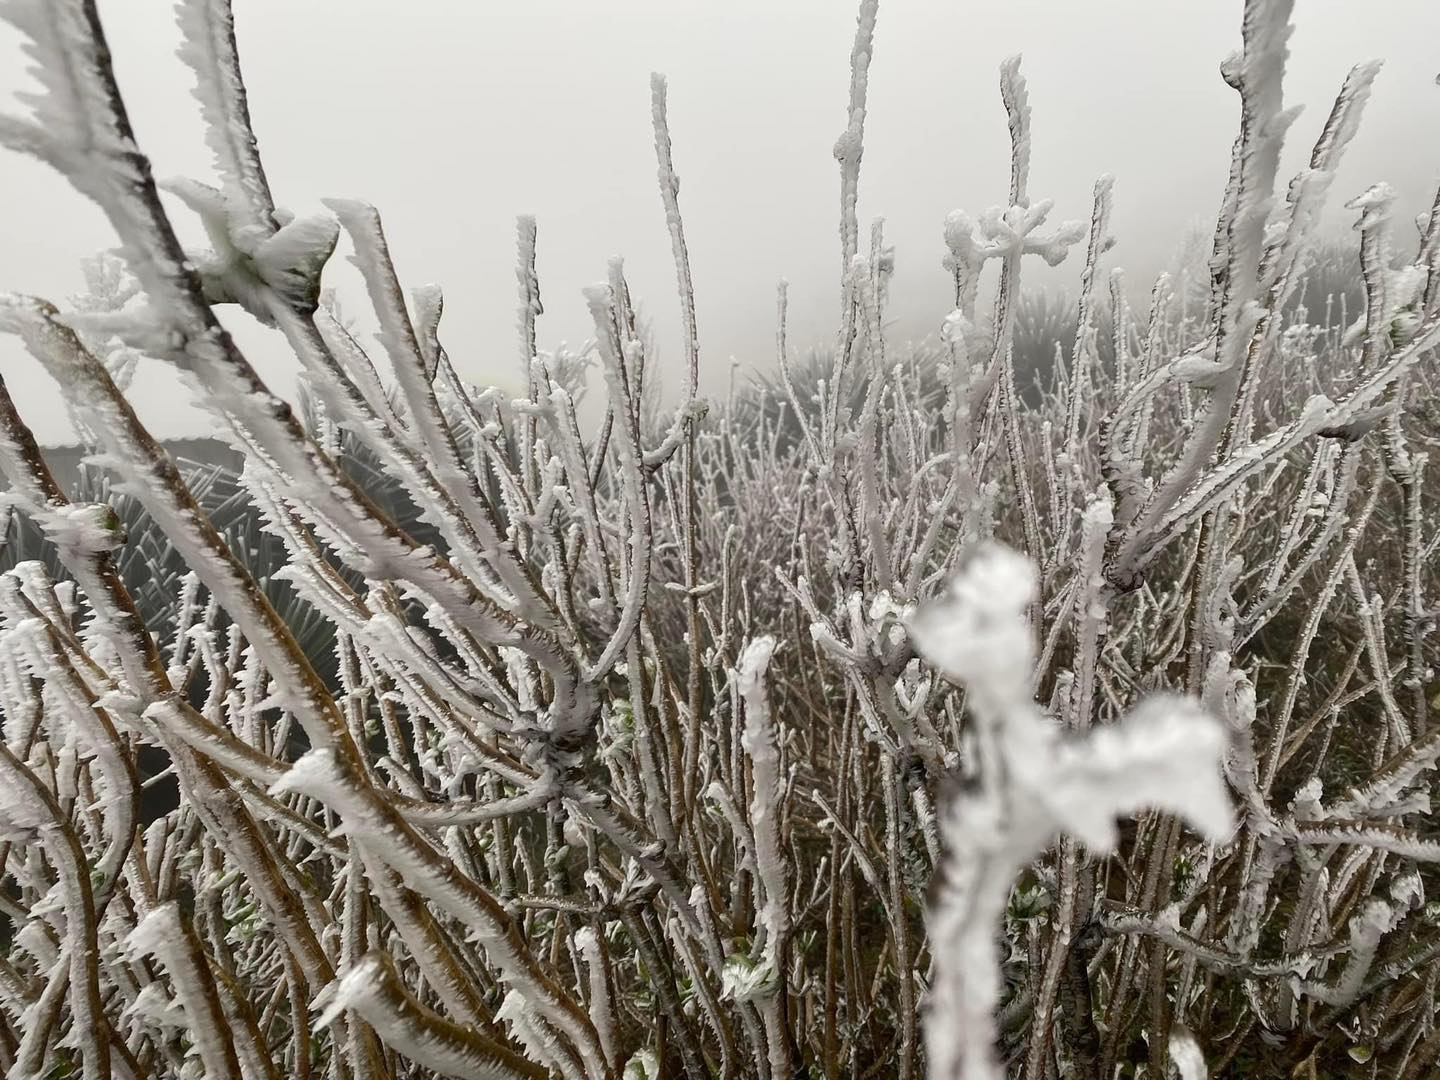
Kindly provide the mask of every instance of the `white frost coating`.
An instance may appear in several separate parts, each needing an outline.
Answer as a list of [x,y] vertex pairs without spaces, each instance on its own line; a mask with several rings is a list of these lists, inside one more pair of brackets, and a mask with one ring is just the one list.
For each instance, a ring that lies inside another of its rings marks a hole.
[[154,956],[164,958],[181,929],[178,910],[173,904],[164,904],[155,908],[135,925],[126,938],[126,949],[133,956]]
[[[116,550],[124,540],[120,524],[113,509],[107,504],[74,503],[64,507],[54,509],[47,514],[43,524],[47,537],[60,548],[81,555],[97,554]],[[3,320],[4,305],[0,303],[0,320]]]
[[[1214,840],[1225,839],[1233,825],[1231,806],[1218,770],[1209,766],[1221,760],[1225,744],[1224,728],[1190,699],[1154,695],[1132,710],[1116,727],[1098,728],[1082,743],[1061,741],[1054,747],[1051,782],[1035,794],[1046,801],[1065,828],[1097,853],[1112,851],[1115,841],[1114,817],[1145,808],[1162,807],[1180,815],[1200,833]],[[1095,802],[1096,787],[1107,787],[1107,802]]]
[[[1000,76],[1012,130],[1011,189],[991,211],[947,222],[955,307],[936,371],[884,340],[893,257],[877,224],[861,258],[855,205],[876,0],[862,0],[841,166],[846,309],[834,366],[790,370],[782,284],[776,338],[787,396],[748,424],[744,392],[703,427],[696,402],[657,417],[651,338],[617,261],[594,303],[611,413],[598,432],[575,418],[587,355],[537,351],[534,219],[519,224],[523,397],[466,387],[439,347],[439,290],[402,291],[373,211],[342,203],[403,379],[396,396],[338,310],[308,310],[337,227],[327,216],[299,221],[272,205],[249,126],[227,0],[184,0],[181,28],[223,185],[171,184],[211,234],[213,254],[184,254],[132,139],[91,0],[0,0],[30,40],[47,92],[28,122],[0,121],[0,140],[39,154],[97,201],[120,233],[125,257],[101,260],[74,315],[19,297],[0,310],[66,391],[91,464],[149,517],[127,548],[98,510],[70,506],[0,384],[0,532],[16,506],[57,545],[75,584],[61,594],[33,562],[0,577],[0,833],[13,843],[2,883],[19,930],[13,965],[0,965],[0,1020],[15,1022],[14,1074],[43,1076],[53,1046],[79,1048],[87,1080],[110,1076],[108,1028],[164,1075],[274,1079],[309,1052],[327,1074],[415,1073],[542,1076],[490,1027],[492,994],[548,1073],[612,1080],[663,1006],[688,1073],[791,1075],[787,1050],[824,1046],[829,1070],[917,1073],[917,991],[930,985],[938,1038],[986,1060],[995,932],[1017,871],[1064,829],[1066,843],[1032,869],[1056,902],[1047,933],[1003,923],[1028,988],[1003,1010],[1014,1019],[1029,1005],[1027,1076],[1073,1056],[1087,1017],[1061,1000],[1094,932],[1132,940],[1088,957],[1103,1004],[1106,1042],[1146,1035],[1154,1072],[1196,1006],[1197,968],[1244,988],[1252,1037],[1327,1026],[1337,1010],[1377,1017],[1370,1053],[1409,1053],[1423,1010],[1372,1011],[1368,998],[1424,985],[1426,919],[1413,861],[1440,859],[1424,824],[1440,729],[1426,720],[1433,593],[1423,575],[1428,500],[1404,408],[1435,389],[1424,359],[1440,335],[1440,200],[1409,267],[1393,258],[1384,186],[1357,199],[1366,305],[1320,327],[1301,316],[1323,200],[1376,71],[1354,69],[1307,163],[1275,205],[1288,0],[1245,0],[1245,56],[1224,67],[1245,114],[1212,247],[1155,289],[1147,327],[1110,270],[1113,370],[1100,364],[1095,276],[1109,242],[1110,180],[1097,183],[1074,339],[1057,349],[1055,395],[1016,411],[1020,264],[1062,258],[1083,232],[1029,196],[1030,105],[1014,62]],[[252,546],[231,558],[123,396],[138,348],[179,369],[247,458],[240,493],[288,566],[251,582]],[[1188,702],[1144,695],[1180,672],[1230,734],[1228,780],[1244,802],[1246,833],[1217,845],[1143,829],[1102,872],[1125,896],[1123,914],[1090,874],[1128,808],[1176,801],[1212,837],[1229,823],[1223,792],[1175,764],[1214,755],[1218,731]],[[313,393],[301,418],[260,380],[214,318],[218,303],[237,302],[281,328]],[[191,571],[177,621],[145,623],[122,587],[158,532]],[[698,354],[662,80],[651,86],[660,181],[682,295],[692,390]],[[319,1040],[267,1040],[228,994],[252,986],[265,1028],[298,974],[335,1028]],[[1330,563],[1329,593],[1343,577],[1365,635],[1331,691],[1306,675],[1336,669],[1321,598],[1300,586]],[[136,747],[169,754],[182,805],[136,837],[130,772]],[[1330,738],[1376,693],[1389,728],[1368,777],[1338,779]],[[679,1016],[635,978],[637,938],[605,932],[637,903],[684,995]],[[989,570],[916,613],[984,538],[1020,526],[1041,575],[981,552]],[[855,1062],[849,975],[857,960],[893,1061]],[[1256,635],[1291,600],[1306,619],[1302,643],[1253,683]],[[1399,583],[1357,544],[1374,508],[1374,532],[1404,531]],[[814,651],[776,654],[752,636],[788,621],[813,627]],[[944,865],[927,943],[908,920],[931,869]],[[186,881],[197,886],[197,926],[172,908],[129,930]],[[1272,519],[1307,455],[1311,468],[1271,557]],[[311,666],[311,627],[333,631],[335,668]],[[939,781],[963,759],[968,790],[937,811]],[[976,314],[979,276],[998,260],[994,315]],[[1354,345],[1360,362],[1316,384],[1326,353]],[[851,931],[857,912],[891,939],[877,954]],[[1177,1023],[1151,1021],[1142,998],[1163,988]],[[376,511],[407,490],[417,528]],[[300,723],[317,752],[287,777]],[[808,703],[837,701],[848,706],[832,731]],[[1263,697],[1283,678],[1290,685],[1279,717]],[[654,1080],[662,1050],[625,1066]],[[796,603],[759,587],[773,569]]]
[[851,54],[851,83],[846,126],[834,145],[833,154],[840,166],[841,184],[842,279],[846,281],[845,292],[849,304],[849,274],[852,261],[858,251],[859,235],[857,216],[858,187],[863,148],[868,89],[868,73],[873,51],[879,0],[860,0],[856,32]]
[[736,677],[739,691],[745,703],[745,725],[741,740],[752,766],[753,791],[749,811],[757,874],[764,899],[757,918],[764,931],[762,962],[751,965],[747,956],[728,957],[722,975],[722,994],[737,1001],[762,998],[761,1011],[765,1026],[770,1070],[773,1076],[785,1076],[790,1072],[789,1039],[779,1007],[778,996],[785,992],[786,946],[790,931],[789,884],[781,826],[783,784],[779,743],[765,687],[764,677],[776,647],[775,638],[766,635],[749,642],[740,658]]
[[741,656],[737,673],[739,688],[747,706],[742,744],[752,763],[754,789],[748,813],[755,840],[756,869],[764,890],[765,903],[759,917],[767,932],[767,951],[773,951],[782,943],[789,927],[787,874],[780,828],[782,778],[776,734],[764,685],[765,674],[776,646],[775,638],[767,636],[751,641]]
[[[603,1076],[605,1068],[599,1043],[589,1019],[551,983],[543,979],[532,954],[520,946],[519,935],[500,906],[490,894],[465,875],[453,873],[453,865],[409,829],[391,806],[380,803],[373,792],[348,783],[334,750],[322,748],[306,752],[269,791],[273,796],[293,790],[318,799],[340,815],[353,842],[390,865],[417,895],[467,923],[472,938],[484,947],[488,960],[519,995],[536,1026],[537,1037],[557,1045],[548,1060],[565,1060],[565,1074]],[[581,1068],[570,1068],[568,1056],[561,1058],[568,1048],[559,1046],[556,1031],[565,1035],[581,1057]]]
[[1349,956],[1344,971],[1332,987],[1321,983],[1296,981],[1297,992],[1329,1005],[1339,1007],[1351,1004],[1358,996],[1384,936],[1394,929],[1405,912],[1404,905],[1392,905],[1382,900],[1371,898],[1360,912],[1349,919]]
[[1160,699],[1147,702],[1115,726],[1068,739],[1040,713],[1029,692],[1035,647],[1024,615],[1035,593],[1035,572],[1025,558],[993,544],[977,551],[944,596],[921,609],[908,621],[913,640],[921,655],[968,689],[980,757],[977,783],[954,800],[940,821],[948,853],[927,921],[936,968],[930,996],[926,1040],[931,1076],[987,1080],[1002,1076],[994,1055],[994,1012],[1000,1000],[994,941],[1015,875],[1062,832],[1070,832],[1100,854],[1115,843],[1114,817],[1145,805],[1176,812],[1212,839],[1221,839],[1231,826],[1230,809],[1220,770],[1224,739],[1220,724],[1188,702]]
[[943,597],[919,609],[907,622],[911,639],[924,658],[955,682],[978,684],[973,689],[999,689],[1008,695],[1029,676],[1034,656],[1033,638],[1023,616],[1035,597],[1036,575],[1030,560],[1008,549],[992,545],[977,555],[967,571],[955,577]]
[[695,398],[698,390],[699,354],[694,301],[694,289],[684,228],[678,202],[680,180],[674,169],[671,138],[667,113],[667,85],[664,75],[651,73],[652,123],[657,161],[657,175],[671,243],[684,324],[687,365],[687,401],[690,406],[696,405]]
[[307,751],[284,774],[269,787],[269,794],[276,796],[293,791],[319,799],[323,802],[332,802],[342,797],[345,779],[332,751],[322,749]]
[[609,1065],[613,1068],[618,1059],[619,1046],[614,1013],[605,972],[604,959],[599,939],[593,928],[588,926],[578,931],[575,936],[575,942],[586,965],[590,999],[589,1012]]
[[1184,1026],[1178,1026],[1172,1031],[1168,1044],[1168,1054],[1180,1075],[1180,1080],[1207,1080],[1208,1074],[1203,1052],[1193,1034]]
[[415,316],[414,320],[417,341],[423,356],[426,375],[433,380],[444,352],[439,340],[439,325],[444,309],[444,297],[441,285],[430,283],[411,288],[411,298]]
[[153,956],[168,974],[177,1001],[183,1008],[194,1046],[207,1076],[239,1080],[240,1071],[235,1044],[219,1002],[212,974],[191,930],[182,916],[177,902],[169,901],[154,908],[135,925],[126,939],[124,949],[130,957]]
[[22,955],[27,955],[33,959],[40,969],[49,969],[61,961],[62,954],[53,941],[46,925],[41,919],[31,919],[18,929],[14,936],[14,945]]
[[1001,91],[1008,118],[1012,149],[1012,169],[1010,199],[1011,205],[1028,206],[1028,176],[1031,153],[1030,110],[1026,81],[1020,70],[1021,56],[1015,55],[1006,59],[1001,66]]
[[316,1029],[329,1027],[345,1010],[355,1009],[373,992],[379,972],[379,963],[368,956],[339,979],[323,988],[312,1005],[321,1007],[322,1011],[314,1022]]
[[647,1047],[636,1052],[625,1064],[622,1080],[657,1080],[660,1075],[660,1068],[654,1052]]
[[318,298],[320,275],[338,239],[338,223],[328,215],[289,220],[279,230],[238,226],[237,219],[242,216],[233,195],[187,179],[169,179],[161,185],[190,207],[200,218],[214,249],[208,254],[194,257],[208,299],[214,303],[236,302],[267,326],[275,323],[270,290],[279,295],[288,306],[299,309],[313,308]]
[[188,1022],[180,1002],[169,996],[161,982],[152,982],[145,986],[123,1012],[122,1016],[153,1025],[169,1036],[186,1030]]
[[721,974],[721,998],[743,1003],[773,998],[779,987],[779,973],[769,958],[757,964],[742,952],[726,957]]
[[373,1028],[385,1044],[432,1073],[464,1080],[516,1080],[521,1077],[538,1079],[545,1074],[534,1065],[517,1057],[509,1048],[472,1029],[444,1019],[416,1001],[399,980],[392,964],[382,953],[373,952],[365,956],[341,978],[323,989],[314,1004],[323,1007],[315,1026],[322,1028],[333,1024],[345,1011],[354,1011]]
[[255,230],[264,235],[274,232],[273,203],[248,116],[246,95],[240,72],[230,0],[183,0],[176,4],[177,21],[182,34],[182,44],[176,53],[195,74],[194,96],[200,103],[206,130],[206,141],[213,153],[217,170],[224,182],[236,223],[243,230]]
[[553,1034],[547,1031],[519,992],[510,990],[496,1013],[496,1018],[505,1022],[511,1035],[525,1050],[532,1060],[542,1062],[566,1075],[573,1075],[573,1071],[566,1069],[566,1063]]
[[43,808],[34,801],[23,798],[18,788],[13,789],[7,786],[0,786],[0,839],[21,844],[32,842],[37,832],[49,819]]
[[128,149],[106,129],[91,124],[106,108],[97,86],[82,75],[78,76],[69,62],[69,53],[89,51],[89,33],[79,4],[52,3],[48,0],[7,0],[2,15],[30,39],[25,49],[34,62],[27,70],[41,84],[41,93],[27,93],[21,98],[32,108],[33,122],[0,115],[0,142],[38,157],[65,171],[80,166],[80,160],[89,153]]

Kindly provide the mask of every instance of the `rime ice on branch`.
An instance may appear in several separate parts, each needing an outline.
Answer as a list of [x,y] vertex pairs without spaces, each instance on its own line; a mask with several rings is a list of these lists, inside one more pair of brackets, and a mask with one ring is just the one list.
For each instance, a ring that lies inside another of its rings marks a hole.
[[[895,251],[858,203],[879,4],[860,0],[838,163],[842,310],[832,347],[803,359],[777,288],[777,382],[701,401],[703,352],[665,77],[652,75],[650,127],[683,327],[684,395],[659,411],[656,345],[618,257],[583,295],[596,335],[581,351],[545,348],[542,233],[533,217],[516,223],[522,397],[468,383],[446,349],[440,286],[404,287],[378,209],[344,196],[304,219],[284,210],[258,153],[229,0],[180,0],[178,19],[216,177],[156,182],[132,131],[94,0],[0,0],[0,13],[23,33],[39,89],[0,122],[0,143],[48,163],[106,214],[120,245],[87,266],[87,293],[65,308],[28,296],[0,297],[0,323],[65,390],[88,458],[78,480],[63,485],[0,382],[0,966],[0,1068],[13,1077],[498,1076],[596,1080],[673,1075],[782,1079],[794,1074],[1105,1079],[1139,1052],[1149,1075],[1197,1076],[1263,1056],[1290,1073],[1429,1075],[1440,1055],[1440,944],[1421,866],[1440,859],[1427,798],[1440,743],[1431,715],[1438,522],[1425,452],[1436,440],[1434,359],[1440,339],[1440,197],[1407,245],[1383,182],[1351,200],[1358,254],[1327,249],[1318,226],[1380,70],[1375,62],[1351,70],[1300,171],[1281,187],[1282,142],[1306,127],[1282,97],[1291,0],[1247,0],[1240,51],[1223,65],[1241,121],[1212,238],[1132,308],[1126,279],[1109,261],[1123,185],[1105,175],[1075,222],[1030,192],[1030,161],[1045,152],[1044,108],[1010,57],[997,76],[1012,152],[998,207],[949,215],[942,232],[954,301],[937,342],[903,347],[888,336]],[[132,408],[141,356],[177,369],[244,465],[200,470],[173,460]],[[230,303],[277,331],[301,365],[305,394],[293,404],[271,391],[216,316]],[[380,333],[363,341],[325,281],[336,244],[349,247]],[[1027,266],[1061,261],[1084,246],[1074,309],[1024,292]],[[201,220],[207,250],[182,248],[161,187]],[[592,364],[603,378],[603,419],[588,425],[577,408]]]

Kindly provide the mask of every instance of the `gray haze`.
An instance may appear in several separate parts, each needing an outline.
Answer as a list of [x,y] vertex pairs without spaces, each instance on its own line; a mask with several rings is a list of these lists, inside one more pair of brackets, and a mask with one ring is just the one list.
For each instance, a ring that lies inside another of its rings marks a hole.
[[[791,280],[791,340],[797,347],[829,337],[838,307],[837,172],[830,150],[844,123],[855,3],[835,0],[235,0],[254,121],[278,201],[303,213],[325,196],[361,197],[379,206],[403,281],[446,286],[445,343],[466,377],[515,388],[520,371],[515,326],[514,216],[539,216],[543,348],[589,336],[581,287],[604,276],[607,256],[624,254],[633,289],[650,313],[672,392],[681,386],[678,307],[650,140],[648,72],[667,72],[676,160],[698,296],[704,389],[723,394],[734,359],[746,370],[772,362],[776,280]],[[1213,216],[1225,177],[1239,98],[1218,77],[1218,62],[1238,45],[1239,0],[884,0],[880,10],[861,186],[861,222],[882,214],[897,252],[892,311],[900,337],[930,334],[948,309],[940,223],[952,208],[978,212],[1006,197],[1008,140],[995,71],[1005,55],[1022,51],[1034,115],[1033,195],[1056,200],[1055,220],[1088,217],[1092,182],[1106,170],[1117,175],[1114,265],[1126,266],[1131,287],[1147,287],[1191,226]],[[1382,178],[1398,189],[1402,223],[1429,204],[1440,164],[1440,4],[1430,0],[1299,0],[1286,100],[1306,107],[1292,132],[1286,170],[1299,167],[1349,66],[1376,56],[1388,61],[1334,192],[1336,205]],[[161,175],[212,176],[168,2],[102,0],[101,8],[139,141]],[[81,288],[80,258],[114,242],[98,211],[38,163],[7,154],[0,158],[0,287],[63,300]],[[59,394],[11,339],[0,340],[0,369],[43,442],[70,435]],[[162,437],[210,431],[173,375],[154,362],[142,368],[135,393],[142,415]],[[295,381],[282,341],[228,309],[222,313],[259,369],[287,394]],[[0,26],[0,108],[28,85],[16,35]],[[328,274],[345,296],[357,296],[355,272],[337,260]],[[1073,267],[1028,275],[1029,286],[1072,283]],[[200,240],[184,208],[174,209],[188,242]]]

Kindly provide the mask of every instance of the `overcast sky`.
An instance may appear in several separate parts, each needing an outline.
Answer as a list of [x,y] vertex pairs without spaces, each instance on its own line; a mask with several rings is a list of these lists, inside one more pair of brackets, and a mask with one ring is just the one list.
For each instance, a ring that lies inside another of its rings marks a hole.
[[[603,277],[608,256],[624,254],[632,287],[651,316],[672,392],[681,385],[678,307],[650,137],[648,73],[669,75],[672,132],[696,284],[705,389],[722,393],[734,358],[745,370],[772,363],[776,280],[791,280],[791,341],[798,346],[830,336],[838,306],[837,171],[830,150],[844,123],[855,3],[835,0],[234,0],[242,55],[261,147],[279,203],[305,213],[325,197],[361,197],[379,206],[403,281],[443,283],[447,299],[443,338],[464,375],[478,382],[518,385],[513,219],[524,212],[538,215],[543,347],[588,336],[581,287]],[[947,312],[941,222],[956,207],[978,212],[1006,197],[1008,137],[995,74],[1004,57],[1021,51],[1035,117],[1031,193],[1056,200],[1055,219],[1088,217],[1091,185],[1102,171],[1116,174],[1116,248],[1109,258],[1140,289],[1164,266],[1188,228],[1213,217],[1224,182],[1239,99],[1219,78],[1218,62],[1238,44],[1239,0],[881,0],[861,188],[861,223],[882,215],[898,254],[892,308],[899,336],[923,337]],[[1349,66],[1376,56],[1387,62],[1335,192],[1336,205],[1382,178],[1398,189],[1405,220],[1428,204],[1440,175],[1440,4],[1433,0],[1299,0],[1285,100],[1306,107],[1291,136],[1286,170],[1300,165]],[[100,5],[133,122],[158,176],[211,177],[187,70],[177,58],[171,5],[163,0],[103,0]],[[80,258],[114,242],[99,212],[37,162],[0,155],[0,290],[36,293],[61,302],[81,287]],[[63,441],[69,432],[58,392],[8,338],[0,341],[0,369],[43,442]],[[161,436],[202,433],[211,427],[163,367],[144,366],[137,395],[142,415]],[[222,310],[258,369],[288,394],[294,369],[277,338]],[[16,35],[0,26],[0,108],[27,84]],[[1030,285],[1069,283],[1072,272],[1030,273]],[[331,279],[353,295],[354,271],[335,263]],[[174,208],[186,238],[199,239],[183,208]]]

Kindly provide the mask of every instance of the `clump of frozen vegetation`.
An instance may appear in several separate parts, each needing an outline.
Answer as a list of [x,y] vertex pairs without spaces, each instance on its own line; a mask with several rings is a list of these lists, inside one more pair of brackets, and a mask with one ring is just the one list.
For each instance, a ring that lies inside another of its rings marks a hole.
[[[1440,918],[1427,899],[1440,846],[1423,828],[1440,730],[1429,718],[1437,520],[1423,452],[1440,431],[1432,405],[1440,330],[1440,203],[1401,244],[1383,183],[1353,198],[1364,308],[1353,321],[1306,312],[1318,220],[1379,66],[1350,72],[1301,172],[1282,185],[1278,151],[1299,122],[1281,99],[1291,0],[1246,0],[1242,50],[1221,67],[1242,115],[1203,279],[1160,279],[1140,312],[1107,262],[1115,185],[1100,177],[1087,221],[1063,222],[1029,190],[1030,102],[1017,59],[999,72],[1014,153],[1005,205],[944,224],[955,302],[931,354],[899,354],[883,334],[893,257],[877,220],[865,243],[856,211],[877,3],[861,2],[840,163],[841,321],[830,362],[803,372],[791,361],[779,288],[779,394],[709,407],[697,395],[701,350],[662,79],[654,80],[652,125],[685,332],[686,400],[665,424],[650,424],[648,345],[619,261],[587,295],[607,411],[594,428],[576,418],[582,358],[540,351],[535,221],[518,223],[519,351],[529,391],[517,400],[464,382],[441,344],[441,291],[400,286],[376,209],[337,198],[326,215],[299,219],[276,204],[251,130],[228,0],[181,0],[180,19],[219,181],[164,184],[205,225],[210,251],[182,251],[124,110],[93,0],[5,0],[0,12],[25,33],[41,87],[25,116],[0,118],[0,142],[44,159],[106,213],[121,242],[72,311],[24,295],[0,298],[0,322],[66,390],[112,500],[63,490],[7,393],[0,389],[4,506],[46,537],[46,553],[0,574],[0,1055],[7,1077],[309,1077],[1003,1076],[1432,1075],[1439,1055]],[[125,397],[139,355],[175,365],[241,453],[248,534],[149,436]],[[1034,261],[1084,260],[1073,334],[1040,386],[1016,383],[1023,272]],[[229,303],[277,330],[295,351],[313,404],[304,417],[268,389],[215,317]],[[380,326],[378,354],[321,298],[324,268],[344,232]],[[154,565],[180,568],[175,602],[138,604],[119,505],[169,546]],[[162,780],[179,788],[174,804],[144,799]]]

